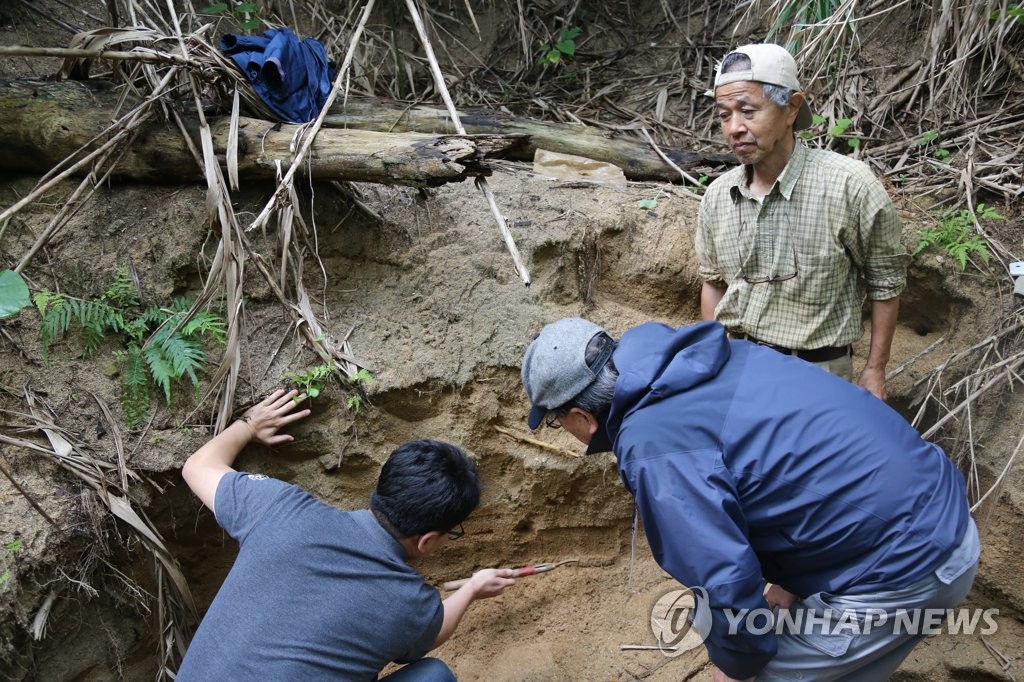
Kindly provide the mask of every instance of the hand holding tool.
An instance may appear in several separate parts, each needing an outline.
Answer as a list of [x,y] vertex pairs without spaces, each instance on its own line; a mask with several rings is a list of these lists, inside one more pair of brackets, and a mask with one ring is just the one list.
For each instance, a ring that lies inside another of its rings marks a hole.
[[[513,573],[512,578],[523,577],[546,572],[565,564],[574,563],[578,563],[580,559],[571,559],[552,563],[541,563],[528,565],[524,567],[513,569]],[[444,582],[441,590],[448,591],[456,590],[469,582],[470,578]]]

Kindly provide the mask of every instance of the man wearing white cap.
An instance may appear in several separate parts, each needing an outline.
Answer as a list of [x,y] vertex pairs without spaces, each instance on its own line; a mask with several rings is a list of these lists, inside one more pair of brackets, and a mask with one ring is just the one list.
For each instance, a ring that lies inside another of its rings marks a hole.
[[909,258],[901,242],[901,221],[886,191],[865,163],[827,150],[807,148],[794,134],[812,125],[812,116],[799,82],[795,60],[783,47],[770,43],[742,46],[727,55],[718,69],[713,93],[724,136],[741,164],[710,184],[700,206],[696,243],[702,281],[701,302],[702,318],[719,320],[734,338],[746,339],[801,358],[852,381],[851,344],[862,336],[861,308],[864,292],[871,303],[871,332],[869,353],[858,383],[883,400],[886,396],[885,375]]

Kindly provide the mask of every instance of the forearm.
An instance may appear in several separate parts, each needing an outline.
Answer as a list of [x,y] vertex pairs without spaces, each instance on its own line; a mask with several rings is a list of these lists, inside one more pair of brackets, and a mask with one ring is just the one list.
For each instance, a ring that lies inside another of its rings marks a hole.
[[286,443],[294,440],[291,435],[276,433],[281,427],[308,416],[309,410],[294,411],[296,407],[305,397],[295,390],[287,391],[280,389],[248,410],[244,419],[235,422],[196,451],[185,463],[182,474],[193,493],[213,512],[217,487],[224,474],[234,471],[233,464],[240,452],[252,441],[268,446]]
[[876,300],[871,302],[871,324],[869,352],[865,369],[884,371],[890,358],[891,348],[897,321],[899,308],[899,298],[895,297],[887,300]]
[[200,465],[222,466],[231,468],[236,458],[253,437],[253,430],[244,420],[236,420],[226,429],[209,441],[186,460],[183,472],[187,479],[189,470]]
[[715,320],[715,310],[725,293],[725,287],[705,281],[702,285],[700,298],[701,314],[703,320]]
[[444,615],[442,626],[434,644],[434,649],[447,641],[454,632],[469,606],[475,599],[475,588],[468,582],[443,601]]
[[886,366],[889,360],[899,307],[898,296],[889,299],[872,301],[871,312],[871,329],[869,354],[864,368],[861,372],[858,383],[881,400],[887,400],[887,391],[885,374]]

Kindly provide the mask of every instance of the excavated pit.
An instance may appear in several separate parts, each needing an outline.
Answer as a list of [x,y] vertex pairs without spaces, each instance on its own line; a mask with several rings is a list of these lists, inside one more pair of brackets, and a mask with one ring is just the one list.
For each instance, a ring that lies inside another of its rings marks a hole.
[[[534,279],[529,289],[517,278],[481,196],[470,185],[441,188],[425,199],[410,191],[366,187],[367,200],[388,218],[385,225],[363,218],[327,188],[316,189],[317,254],[305,267],[335,335],[352,328],[349,341],[376,379],[359,411],[350,412],[336,386],[314,401],[314,416],[294,428],[297,442],[276,452],[248,450],[237,465],[297,483],[341,509],[363,508],[389,450],[405,440],[428,437],[458,442],[477,460],[485,487],[482,505],[466,524],[466,536],[419,566],[432,584],[467,576],[478,567],[576,559],[580,563],[520,581],[502,597],[475,604],[454,638],[437,652],[465,680],[685,679],[705,675],[706,656],[698,649],[671,659],[656,651],[620,651],[621,644],[651,644],[650,605],[676,584],[656,566],[640,532],[631,552],[632,505],[609,455],[579,458],[580,445],[561,431],[531,434],[556,449],[532,445],[524,422],[527,406],[519,381],[518,362],[533,332],[559,316],[583,314],[617,333],[648,318],[678,324],[696,320],[698,283],[692,249],[696,202],[663,193],[655,210],[641,210],[636,202],[655,192],[649,185],[632,185],[625,192],[597,186],[558,186],[523,173],[501,174],[493,182]],[[133,594],[132,580],[154,595],[149,557],[75,484],[38,457],[13,450],[6,453],[12,469],[54,518],[78,531],[63,539],[10,489],[2,488],[5,511],[27,548],[4,620],[12,659],[5,672],[13,679],[68,680],[151,679],[156,669],[153,600]],[[195,288],[203,243],[200,192],[146,189],[111,193],[50,248],[53,273],[68,289],[100,286],[124,257],[136,260],[147,294],[164,297]],[[237,551],[179,480],[182,461],[207,437],[186,396],[158,418],[131,450],[130,463],[163,487],[138,486],[136,492],[180,562],[201,610],[209,604]],[[970,345],[997,312],[980,305],[981,295],[930,256],[915,261],[890,368],[896,368],[946,338],[899,374],[890,386],[894,404],[911,414],[916,378],[955,349]],[[982,510],[987,552],[971,604],[1002,609],[1001,629],[986,640],[1005,653],[1021,649],[1020,554],[1015,549],[1022,523],[1017,480],[1008,493]],[[315,362],[298,344],[278,304],[250,271],[240,402],[267,392]],[[4,370],[5,386],[33,383],[85,441],[102,450],[86,390],[116,405],[116,372],[99,375],[68,346],[54,350],[49,368],[32,362]],[[917,649],[898,680],[1003,679],[1005,674],[979,638],[937,638]],[[989,400],[990,433],[980,470],[991,481],[1007,458],[1020,398]],[[54,585],[59,585],[45,638],[31,643],[24,630]],[[31,361],[38,360],[31,318],[13,327]],[[100,528],[114,562],[99,564],[87,527]],[[24,243],[38,214],[13,227],[12,239]],[[130,240],[117,227],[133,214],[136,218]],[[273,233],[254,237],[272,251]],[[5,407],[16,409],[18,396],[4,395]]]

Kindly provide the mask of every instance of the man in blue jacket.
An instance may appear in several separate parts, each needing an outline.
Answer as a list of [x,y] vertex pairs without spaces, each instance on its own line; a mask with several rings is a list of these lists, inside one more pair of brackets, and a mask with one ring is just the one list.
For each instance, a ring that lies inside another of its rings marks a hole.
[[[910,624],[908,613],[938,614],[956,606],[971,589],[979,553],[978,535],[967,504],[963,477],[938,446],[926,441],[896,412],[867,392],[810,364],[745,341],[729,340],[722,325],[711,321],[675,329],[651,322],[627,331],[617,344],[600,326],[576,317],[548,324],[525,351],[522,381],[532,405],[528,425],[563,427],[594,452],[614,450],[622,479],[635,498],[654,557],[679,582],[706,596],[712,621],[705,643],[718,680],[885,680],[929,630]],[[788,608],[788,627],[765,628],[736,614],[763,612],[772,607]]]

